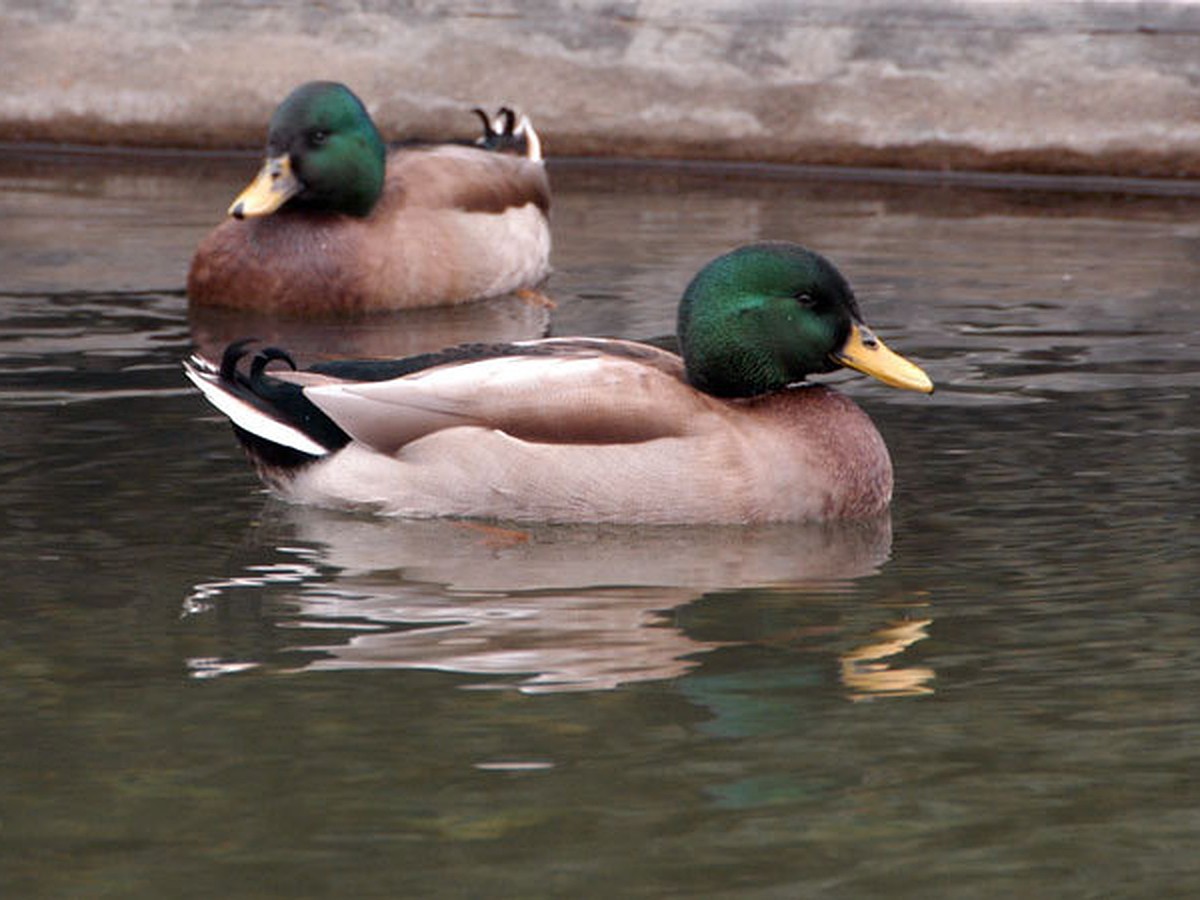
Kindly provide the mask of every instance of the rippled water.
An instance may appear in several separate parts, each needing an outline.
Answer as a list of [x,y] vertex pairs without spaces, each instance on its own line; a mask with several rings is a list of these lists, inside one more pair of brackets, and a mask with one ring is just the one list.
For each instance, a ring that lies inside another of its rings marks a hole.
[[[1200,199],[846,182],[775,171],[557,166],[554,313],[516,301],[321,328],[188,315],[181,287],[192,247],[249,174],[253,162],[0,156],[0,576],[0,868],[10,897],[406,896],[787,897],[1194,896],[1200,884],[1200,620],[1196,600]],[[289,507],[265,498],[226,427],[182,381],[180,357],[249,331],[300,348],[301,355],[405,353],[463,339],[581,333],[639,337],[670,332],[680,288],[703,261],[741,241],[795,238],[831,256],[856,286],[867,318],[894,346],[923,363],[940,387],[930,399],[839,376],[879,425],[895,457],[898,490],[889,522],[740,529],[516,528],[497,523],[383,521]]]

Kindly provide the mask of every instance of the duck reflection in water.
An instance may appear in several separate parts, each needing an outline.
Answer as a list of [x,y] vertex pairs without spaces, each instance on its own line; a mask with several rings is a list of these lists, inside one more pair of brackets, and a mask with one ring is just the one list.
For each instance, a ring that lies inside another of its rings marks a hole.
[[[887,515],[866,521],[738,528],[579,526],[508,527],[461,520],[394,520],[270,504],[268,518],[287,533],[271,539],[289,548],[296,565],[251,566],[245,576],[197,586],[190,609],[201,612],[258,580],[279,598],[270,608],[280,623],[306,636],[285,654],[301,653],[309,658],[298,666],[279,660],[278,668],[294,672],[364,669],[431,669],[485,677],[473,686],[514,687],[527,693],[610,689],[633,683],[679,677],[699,665],[704,654],[747,640],[745,634],[695,636],[679,621],[684,607],[713,592],[754,590],[825,596],[851,592],[856,582],[877,572],[890,555],[891,529]],[[273,663],[269,660],[193,659],[193,674],[210,676]],[[892,628],[893,609],[871,610],[872,631]],[[844,682],[856,694],[870,693],[872,681],[865,677]],[[854,644],[872,646],[878,638],[864,633]],[[856,651],[845,654],[842,665],[851,666]]]
[[268,345],[284,346],[301,367],[336,358],[391,359],[417,355],[476,340],[482,335],[501,343],[541,338],[549,334],[551,307],[544,301],[510,293],[482,303],[463,304],[439,309],[418,309],[317,319],[281,316],[270,312],[191,305],[188,310],[188,323],[193,344],[200,355],[218,359],[228,344],[251,335]]

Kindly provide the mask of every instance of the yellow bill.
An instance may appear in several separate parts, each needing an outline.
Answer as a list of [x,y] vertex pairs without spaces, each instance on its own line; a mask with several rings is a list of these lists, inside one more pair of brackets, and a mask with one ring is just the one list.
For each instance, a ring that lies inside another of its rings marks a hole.
[[285,154],[267,160],[251,184],[240,193],[230,206],[228,214],[239,219],[247,217],[263,216],[272,213],[278,209],[289,199],[301,190],[302,185],[293,172],[289,156]]
[[832,354],[832,358],[840,364],[867,374],[893,387],[932,394],[934,386],[927,374],[920,368],[902,356],[892,351],[866,326],[860,323],[853,323],[849,334],[843,346]]

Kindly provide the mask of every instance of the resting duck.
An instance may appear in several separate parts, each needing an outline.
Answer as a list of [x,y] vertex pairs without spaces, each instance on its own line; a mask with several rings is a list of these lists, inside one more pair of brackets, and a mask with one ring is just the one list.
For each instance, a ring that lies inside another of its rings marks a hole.
[[644,343],[613,339],[551,338],[501,345],[470,345],[394,361],[330,361],[303,371],[265,371],[273,360],[289,361],[286,352],[269,348],[255,355],[247,374],[238,369],[245,342],[229,346],[219,367],[195,356],[185,364],[187,374],[210,402],[229,417],[263,480],[279,494],[294,501],[407,516],[462,516],[567,522],[736,523],[868,517],[886,509],[894,483],[888,449],[870,420],[849,398],[826,386],[802,384],[806,376],[849,366],[899,388],[931,393],[933,385],[922,369],[889,350],[863,323],[850,285],[827,259],[792,243],[757,243],[711,260],[689,283],[679,307],[678,334],[682,356]]
[[534,287],[548,275],[550,193],[538,137],[527,118],[503,109],[493,121],[481,112],[485,135],[473,144],[407,145],[389,152],[362,102],[343,84],[313,81],[294,90],[275,111],[269,129],[266,160],[256,179],[232,202],[228,219],[202,239],[188,274],[188,296],[193,304],[306,315],[333,315],[452,304]]

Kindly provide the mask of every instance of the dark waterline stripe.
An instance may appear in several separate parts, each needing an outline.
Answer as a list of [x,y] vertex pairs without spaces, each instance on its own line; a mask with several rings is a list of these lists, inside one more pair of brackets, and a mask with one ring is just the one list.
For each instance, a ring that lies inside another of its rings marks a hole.
[[[672,171],[701,175],[727,175],[764,180],[801,180],[846,183],[876,183],[914,186],[979,188],[998,190],[1097,194],[1101,193],[1200,199],[1200,179],[1149,178],[1096,175],[1067,175],[879,167],[860,167],[659,158],[589,157],[548,158],[547,164],[551,170],[600,169],[655,172]],[[208,150],[188,148],[151,148],[44,143],[40,142],[22,143],[0,142],[0,160],[70,161],[84,159],[95,163],[137,161],[163,164],[185,160],[237,160],[260,157],[261,149]]]

